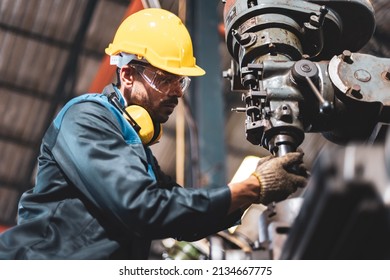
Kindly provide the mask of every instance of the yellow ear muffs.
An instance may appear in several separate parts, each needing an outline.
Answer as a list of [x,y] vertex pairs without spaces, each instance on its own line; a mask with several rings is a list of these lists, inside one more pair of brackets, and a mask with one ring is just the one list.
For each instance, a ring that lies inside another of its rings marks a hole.
[[[140,128],[138,134],[141,140],[144,145],[152,145],[158,142],[161,137],[162,133],[162,128],[161,124],[155,124],[152,120],[149,114],[143,107],[136,105],[132,105],[125,108],[125,110],[133,119],[137,123]],[[123,114],[126,119],[131,122],[126,114]]]

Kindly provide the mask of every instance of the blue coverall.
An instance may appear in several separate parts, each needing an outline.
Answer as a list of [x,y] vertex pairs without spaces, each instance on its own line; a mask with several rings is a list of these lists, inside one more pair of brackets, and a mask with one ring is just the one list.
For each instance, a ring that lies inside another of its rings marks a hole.
[[[17,225],[0,235],[0,259],[148,259],[151,240],[171,237],[181,240],[191,241],[200,239],[231,226],[241,219],[241,210],[227,216],[230,200],[230,189],[226,186],[211,188],[183,188],[162,172],[149,147],[145,147],[137,134],[118,109],[110,103],[105,94],[85,94],[69,101],[59,113],[48,129],[42,141],[38,163],[38,169],[35,186],[23,194],[19,204]],[[113,85],[108,85],[103,92],[113,92]],[[123,96],[118,96],[119,100],[124,104]]]

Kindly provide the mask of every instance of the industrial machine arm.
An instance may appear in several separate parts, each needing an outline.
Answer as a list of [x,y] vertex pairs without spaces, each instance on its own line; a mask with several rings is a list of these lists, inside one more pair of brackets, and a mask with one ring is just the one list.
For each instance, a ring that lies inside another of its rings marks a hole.
[[320,132],[331,141],[339,143],[346,143],[351,140],[368,139],[377,123],[390,123],[390,60],[356,52],[371,38],[375,28],[374,10],[369,1],[363,0],[319,0],[315,1],[283,0],[226,0],[224,10],[225,38],[228,49],[233,59],[230,69],[223,72],[224,77],[231,80],[231,90],[242,93],[245,106],[234,110],[246,113],[245,127],[247,140],[253,144],[263,146],[274,154],[279,156],[296,149],[303,142],[305,132]]

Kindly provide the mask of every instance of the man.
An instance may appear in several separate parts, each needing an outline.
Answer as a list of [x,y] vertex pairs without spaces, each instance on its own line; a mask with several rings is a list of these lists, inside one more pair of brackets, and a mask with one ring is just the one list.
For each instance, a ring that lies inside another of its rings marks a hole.
[[43,138],[35,187],[23,195],[20,201],[18,215],[18,225],[3,234],[0,239],[0,259],[144,259],[148,257],[151,240],[170,237],[190,241],[199,239],[233,225],[239,220],[243,210],[253,203],[267,203],[284,199],[298,188],[306,185],[305,177],[289,172],[290,166],[302,164],[302,153],[293,153],[281,158],[269,157],[262,159],[254,175],[242,182],[210,189],[181,188],[161,171],[148,146],[161,135],[160,125],[166,122],[189,84],[189,76],[203,75],[205,71],[196,65],[188,32],[179,19],[171,13],[160,9],[145,9],[127,18],[118,29],[113,42],[106,50],[118,68],[118,84],[106,86],[102,94],[88,94],[77,97],[66,104],[51,125]]

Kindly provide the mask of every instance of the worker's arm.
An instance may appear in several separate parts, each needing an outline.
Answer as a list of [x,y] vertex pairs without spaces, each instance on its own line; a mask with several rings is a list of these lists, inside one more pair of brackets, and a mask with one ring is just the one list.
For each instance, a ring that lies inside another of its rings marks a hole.
[[186,240],[196,240],[234,225],[239,219],[242,213],[239,208],[228,215],[231,198],[231,191],[226,185],[214,188],[183,188],[177,185],[170,188],[161,187],[157,180],[151,175],[147,157],[147,151],[136,138],[124,137],[126,131],[133,128],[126,122],[120,123],[107,108],[92,101],[73,105],[64,115],[62,121],[58,125],[59,131],[52,150],[54,157],[69,181],[102,213],[125,232],[128,231],[144,238],[155,239],[170,237]]

